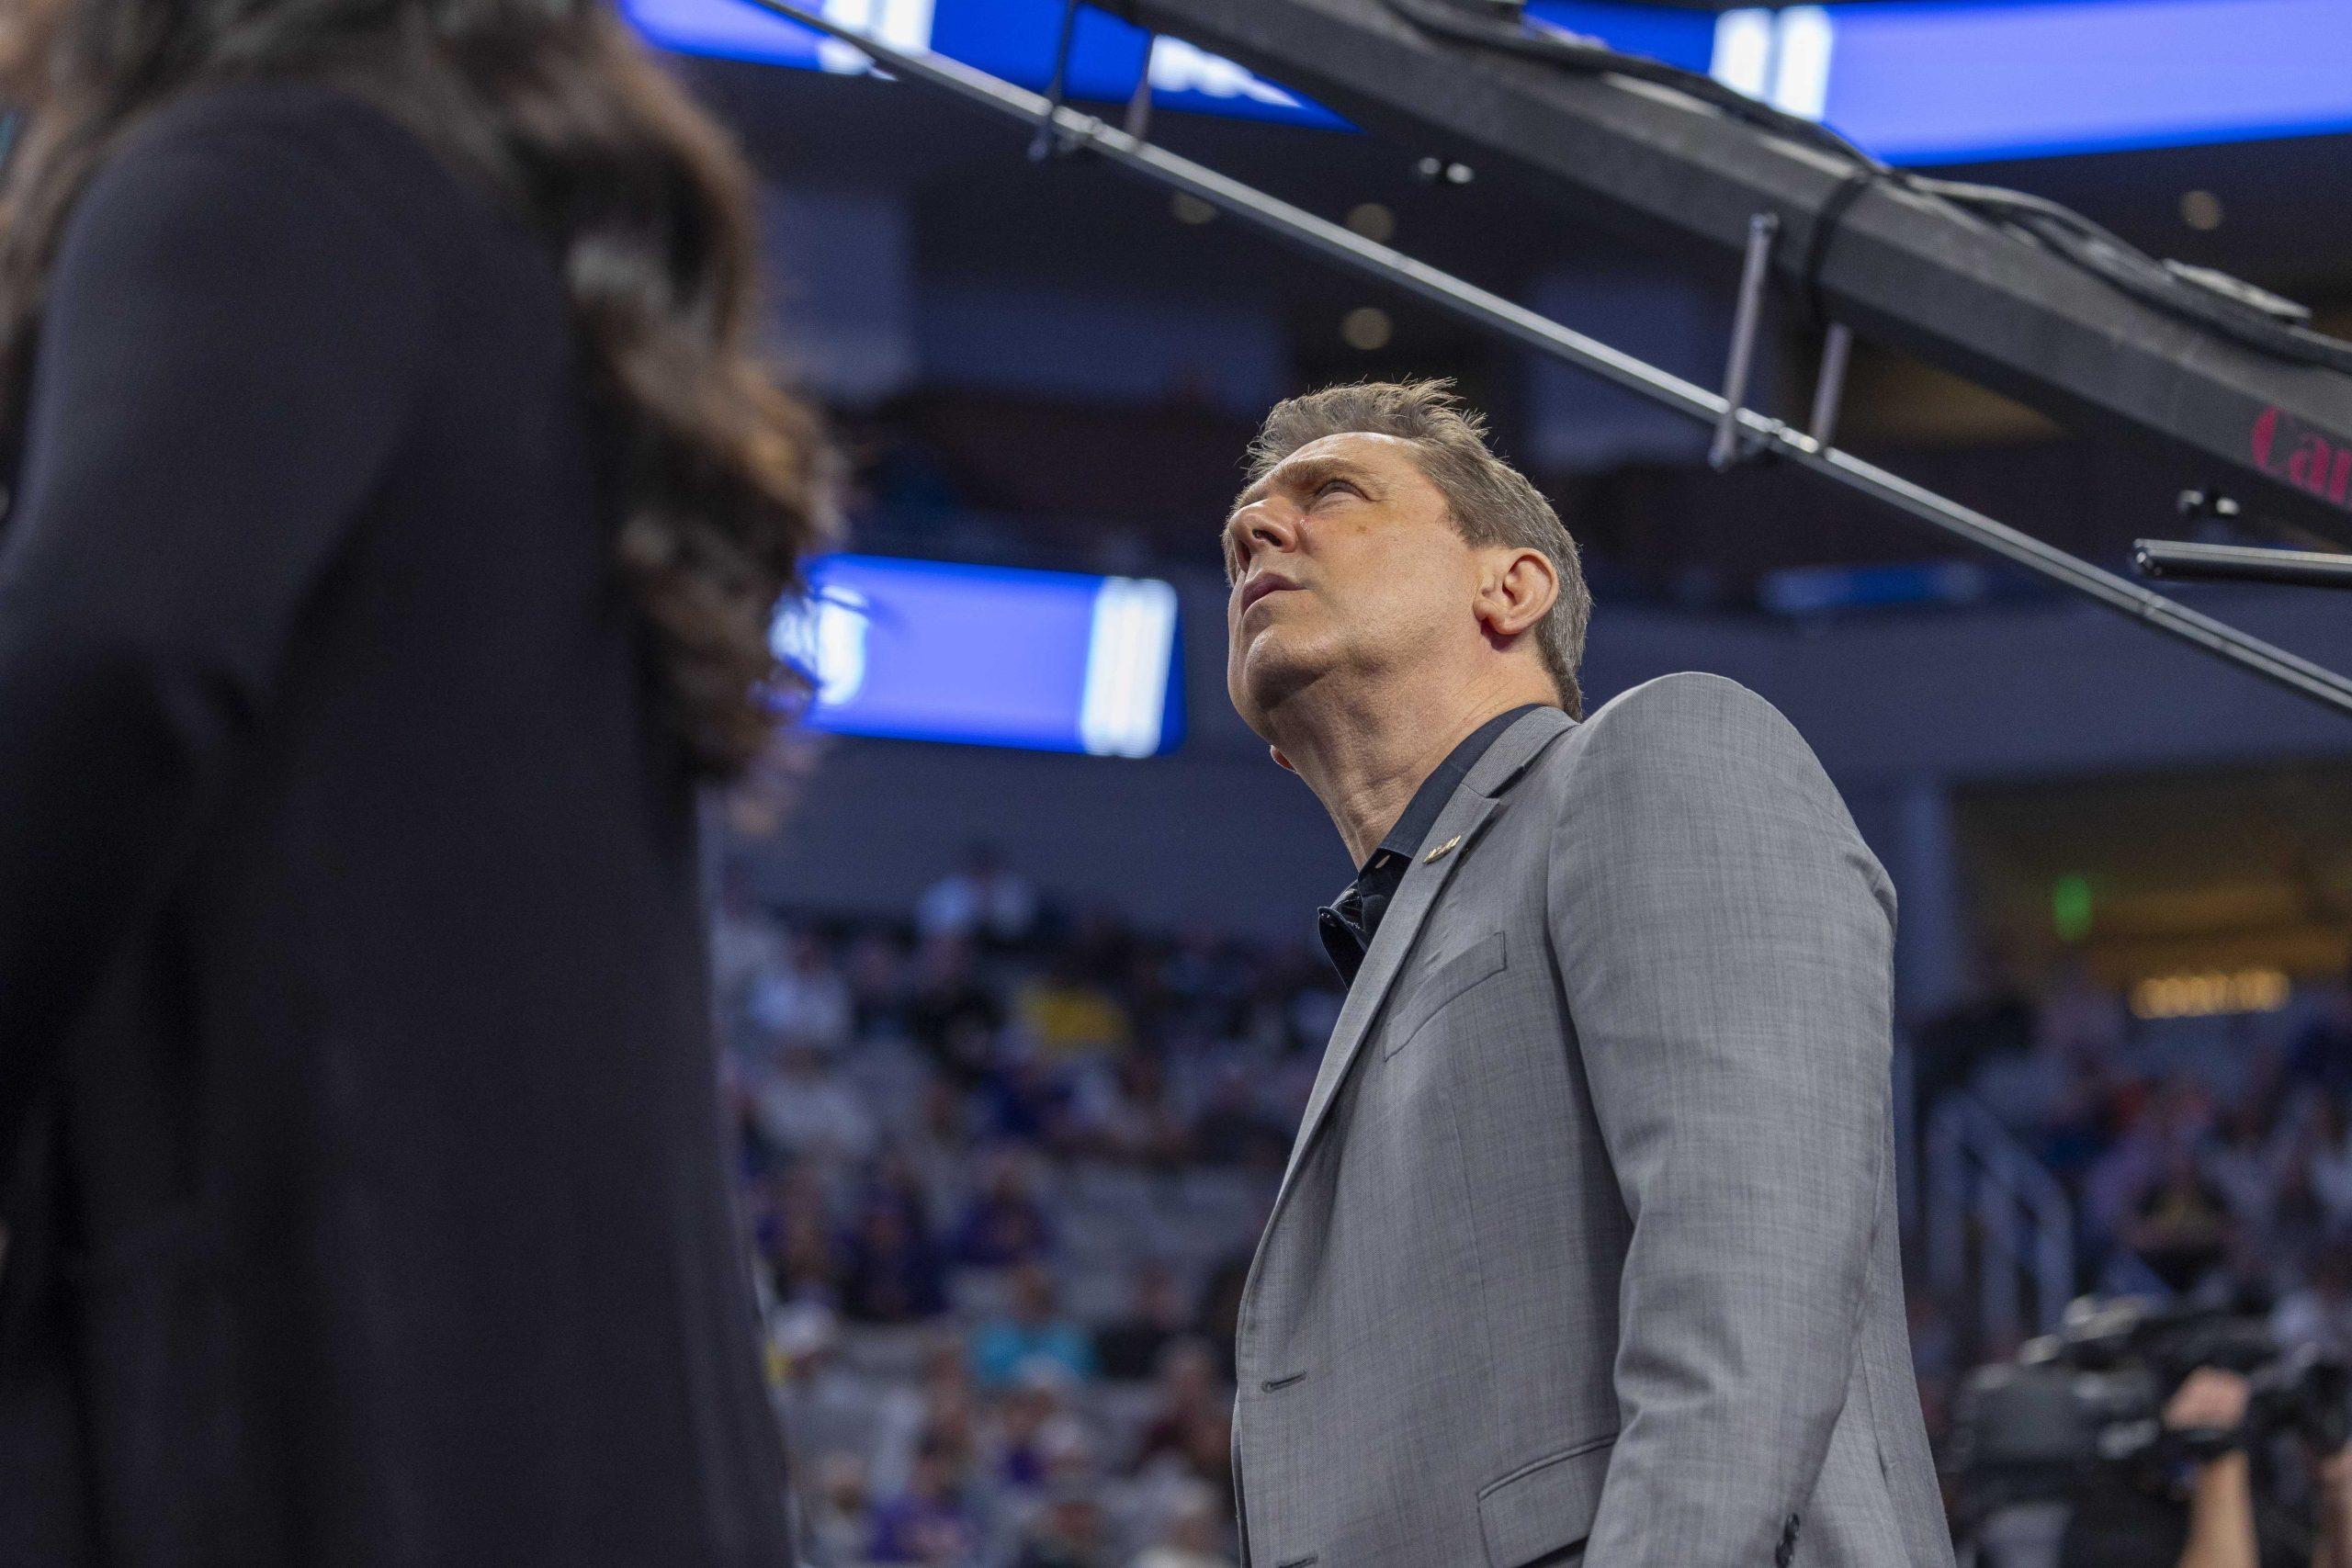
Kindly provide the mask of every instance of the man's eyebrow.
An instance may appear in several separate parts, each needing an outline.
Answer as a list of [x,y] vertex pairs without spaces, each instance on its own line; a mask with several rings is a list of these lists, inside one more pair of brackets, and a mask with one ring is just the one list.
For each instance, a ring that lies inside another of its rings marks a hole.
[[1230,509],[1226,522],[1229,525],[1232,515],[1262,499],[1278,483],[1288,490],[1309,490],[1336,477],[1369,485],[1378,481],[1370,469],[1355,459],[1336,453],[1300,459],[1288,459],[1247,489]]

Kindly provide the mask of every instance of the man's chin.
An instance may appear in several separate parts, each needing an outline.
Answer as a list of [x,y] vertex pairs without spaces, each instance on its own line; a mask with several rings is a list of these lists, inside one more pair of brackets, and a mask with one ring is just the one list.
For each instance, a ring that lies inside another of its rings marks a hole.
[[1313,684],[1324,672],[1324,662],[1270,629],[1258,635],[1245,652],[1235,689],[1241,699],[1235,705],[1262,736],[1265,717]]

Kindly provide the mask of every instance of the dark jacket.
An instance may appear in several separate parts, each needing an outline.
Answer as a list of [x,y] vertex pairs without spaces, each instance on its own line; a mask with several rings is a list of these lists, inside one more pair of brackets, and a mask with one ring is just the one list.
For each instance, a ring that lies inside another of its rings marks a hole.
[[0,531],[0,1145],[13,1237],[0,1280],[0,1562],[178,1564],[766,1564],[785,1561],[781,1463],[730,1209],[707,1023],[692,788],[651,708],[639,628],[608,567],[613,518],[568,310],[548,250],[377,111],[324,86],[289,84],[206,91],[143,125],[83,197],[64,240],[43,325],[15,506]]

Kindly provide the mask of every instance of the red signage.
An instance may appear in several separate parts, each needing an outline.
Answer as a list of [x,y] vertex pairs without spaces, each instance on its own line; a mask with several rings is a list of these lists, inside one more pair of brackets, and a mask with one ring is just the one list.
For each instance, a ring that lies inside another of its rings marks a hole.
[[2256,418],[2250,432],[2251,453],[2256,467],[2266,473],[2335,507],[2352,511],[2352,439],[2324,432],[2294,418],[2274,406],[2266,408]]

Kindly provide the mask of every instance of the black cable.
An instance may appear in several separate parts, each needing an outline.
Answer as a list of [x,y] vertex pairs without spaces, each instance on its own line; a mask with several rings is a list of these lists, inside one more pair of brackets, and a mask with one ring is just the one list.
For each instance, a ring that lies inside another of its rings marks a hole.
[[1798,275],[1798,285],[1808,310],[1817,322],[1828,323],[1833,320],[1822,293],[1820,276],[1829,246],[1852,204],[1880,177],[1875,170],[1859,165],[1849,169],[1837,188],[1826,197],[1814,220]]
[[1625,53],[1563,33],[1533,29],[1494,18],[1491,6],[1467,11],[1455,0],[1381,0],[1389,10],[1422,30],[1488,49],[1522,55],[1587,73],[1610,73],[1665,85],[1703,102],[1731,117],[1883,173],[1894,171],[1827,127],[1755,99],[1702,73]]
[[1826,126],[1750,97],[1704,73],[1623,53],[1587,40],[1529,27],[1489,0],[1381,0],[1386,9],[1423,31],[1480,48],[1526,57],[1584,74],[1612,74],[1666,86],[1744,123],[1846,161],[1851,170],[1813,225],[1804,284],[1818,310],[1818,268],[1838,222],[1864,189],[1882,183],[1949,203],[2036,243],[2144,303],[2272,357],[2352,374],[2352,345],[2308,328],[2308,310],[2215,270],[2154,258],[2080,214],[2053,201],[2007,188],[1937,179],[1890,166]]
[[2222,273],[2148,255],[2089,219],[2054,201],[2006,188],[1912,176],[1903,180],[1908,188],[1953,202],[2023,233],[2135,298],[2224,335],[2248,348],[2281,358],[2352,374],[2352,345],[2308,329],[2308,310]]

